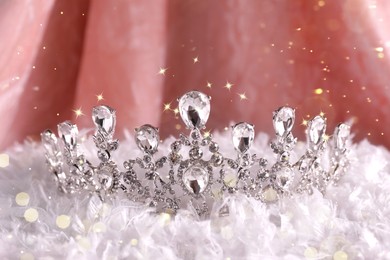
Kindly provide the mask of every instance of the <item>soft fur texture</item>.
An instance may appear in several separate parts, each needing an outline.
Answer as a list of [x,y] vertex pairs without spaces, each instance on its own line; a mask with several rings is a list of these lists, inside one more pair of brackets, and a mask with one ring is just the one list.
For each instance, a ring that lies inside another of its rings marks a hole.
[[[10,157],[10,165],[0,170],[0,259],[7,259],[157,259],[305,259],[347,259],[390,259],[390,153],[384,148],[371,145],[366,140],[350,148],[351,167],[338,186],[330,187],[325,198],[317,191],[311,196],[305,195],[290,199],[284,199],[276,203],[268,205],[239,195],[228,198],[223,202],[216,202],[208,219],[198,219],[191,209],[181,211],[175,216],[164,214],[154,214],[151,209],[119,197],[114,200],[103,203],[96,197],[86,194],[66,195],[58,192],[55,183],[46,170],[43,149],[39,143],[27,143],[16,146],[6,152]],[[128,135],[128,141],[122,142],[119,151],[115,153],[115,161],[122,161],[138,153],[132,138]],[[271,157],[267,135],[259,135],[255,141],[253,151],[263,156]],[[30,199],[27,206],[19,206],[14,199],[19,192],[28,192]],[[34,208],[40,213],[36,222],[27,222],[24,217],[25,211],[30,208]],[[59,228],[56,224],[56,218],[60,215],[70,216],[70,226],[65,229]],[[231,140],[227,134],[216,135],[216,139],[221,145],[221,149],[227,150]],[[90,158],[96,150],[91,140],[87,139],[83,146]],[[229,215],[221,217],[217,214],[223,204],[229,205]],[[160,147],[161,152],[167,151],[170,140],[166,140]]]

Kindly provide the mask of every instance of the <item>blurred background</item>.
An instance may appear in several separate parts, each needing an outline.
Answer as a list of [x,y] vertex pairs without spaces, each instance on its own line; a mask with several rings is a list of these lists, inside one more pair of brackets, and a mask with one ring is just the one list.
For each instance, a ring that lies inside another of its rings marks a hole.
[[254,1],[136,0],[33,0],[0,0],[0,113],[2,120],[0,128],[0,150],[27,139],[37,140],[40,132],[47,128],[56,128],[56,124],[69,118],[82,127],[92,127],[91,108],[98,104],[108,104],[117,110],[117,135],[123,137],[123,129],[132,129],[147,122],[159,127],[163,138],[186,130],[179,116],[176,99],[187,91],[196,89],[212,96],[211,113],[206,131],[223,130],[233,122],[247,121],[255,124],[255,131],[273,133],[271,112],[283,104],[296,108],[295,136],[304,137],[304,123],[316,114],[324,113],[328,120],[328,134],[339,121],[352,120],[356,140],[367,138],[370,142],[390,147],[390,87],[390,67],[388,53],[390,45],[390,2],[386,0],[304,0]]

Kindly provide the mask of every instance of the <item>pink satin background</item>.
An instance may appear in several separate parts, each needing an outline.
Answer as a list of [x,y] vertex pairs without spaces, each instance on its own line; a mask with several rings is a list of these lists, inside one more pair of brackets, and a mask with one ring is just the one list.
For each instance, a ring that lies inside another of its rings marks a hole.
[[[272,132],[272,111],[283,104],[297,108],[296,135],[303,137],[304,128],[299,123],[322,111],[328,119],[329,130],[338,122],[354,118],[353,131],[359,140],[367,137],[372,143],[390,146],[390,115],[388,111],[390,103],[390,66],[387,52],[390,45],[389,34],[390,2],[361,0],[333,1],[329,0],[311,1],[302,0],[292,1],[120,1],[95,0],[91,1],[4,0],[0,4],[0,111],[3,120],[0,129],[0,147],[4,148],[27,137],[36,138],[41,131],[67,119],[72,119],[81,127],[91,127],[90,108],[97,104],[107,104],[117,109],[117,132],[120,137],[123,128],[131,129],[145,123],[159,126],[164,137],[183,131],[181,120],[171,111],[163,111],[163,105],[171,102],[172,110],[177,106],[176,99],[188,90],[197,89],[212,96],[212,111],[207,127],[211,130],[221,130],[233,121],[246,121],[254,123],[257,131]],[[81,107],[85,115],[77,117],[73,111]],[[96,96],[102,92],[105,100],[98,102]],[[233,84],[231,91],[223,87],[228,82]],[[240,100],[239,94],[246,93],[248,100]],[[158,74],[160,68],[167,68],[165,75]],[[323,89],[323,94],[315,94],[314,89]],[[207,82],[212,83],[212,87],[207,89]],[[196,56],[200,62],[193,63]]]

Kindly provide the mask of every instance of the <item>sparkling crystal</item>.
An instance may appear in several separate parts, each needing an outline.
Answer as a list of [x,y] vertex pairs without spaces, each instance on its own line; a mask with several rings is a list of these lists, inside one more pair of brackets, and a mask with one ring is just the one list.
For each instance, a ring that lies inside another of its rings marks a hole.
[[346,145],[346,143],[350,134],[350,126],[346,124],[342,123],[336,127],[334,135],[336,148],[337,147],[340,150],[344,150]]
[[215,167],[216,167],[222,164],[223,160],[223,156],[219,153],[217,152],[213,154],[211,158],[211,161]]
[[280,137],[284,137],[287,133],[291,132],[295,119],[295,111],[293,108],[289,107],[282,107],[280,108],[274,112],[273,119],[273,123],[276,134]]
[[318,145],[323,139],[323,135],[325,134],[326,126],[326,118],[325,120],[322,116],[318,115],[308,122],[308,138],[309,142],[315,145]]
[[203,154],[202,150],[198,147],[196,147],[192,148],[189,152],[189,155],[191,159],[196,160],[200,159],[203,155]]
[[41,140],[46,152],[46,157],[51,165],[52,166],[54,167],[60,163],[60,158],[58,158],[58,157],[60,153],[59,148],[57,142],[57,137],[49,130],[47,130],[41,133]]
[[188,128],[197,128],[199,129],[204,127],[208,119],[210,111],[210,97],[200,92],[196,91],[192,91],[183,95],[179,100],[179,109],[181,117],[184,122]]
[[57,137],[49,130],[47,130],[41,133],[41,139],[44,147],[48,155],[54,156],[56,155],[58,151],[57,144]]
[[194,165],[187,169],[185,173],[183,175],[183,181],[187,189],[192,193],[198,195],[203,192],[206,188],[209,180],[209,177],[207,171],[203,168],[199,166]]
[[277,185],[281,188],[287,191],[293,179],[293,171],[291,168],[287,167],[283,167],[276,173],[276,177],[275,181]]
[[233,144],[236,150],[241,153],[244,153],[249,149],[253,142],[254,138],[254,126],[245,122],[241,122],[233,126],[232,134]]
[[99,106],[97,106],[93,108],[92,114],[92,118],[95,125],[106,134],[111,136],[115,133],[114,132],[116,121],[115,110],[107,106],[103,105]]
[[65,121],[65,122],[58,124],[58,133],[59,137],[63,140],[64,143],[68,148],[73,149],[76,147],[77,143],[77,141],[78,129],[76,125],[74,125],[68,121]]
[[146,124],[136,129],[135,139],[138,146],[141,150],[147,153],[152,154],[156,152],[158,147],[159,142],[159,138],[158,129],[148,124]]

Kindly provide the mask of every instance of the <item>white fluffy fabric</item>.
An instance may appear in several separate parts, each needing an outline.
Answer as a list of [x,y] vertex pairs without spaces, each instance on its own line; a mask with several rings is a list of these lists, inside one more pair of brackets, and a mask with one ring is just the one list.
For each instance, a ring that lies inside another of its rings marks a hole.
[[[66,195],[58,191],[52,178],[46,170],[43,150],[40,144],[31,142],[16,146],[6,152],[10,157],[10,165],[1,169],[0,178],[0,259],[195,259],[380,259],[390,259],[390,154],[385,148],[371,145],[366,140],[352,146],[350,156],[352,161],[350,169],[337,186],[330,187],[325,198],[317,191],[312,196],[304,195],[290,199],[284,199],[276,203],[267,205],[244,196],[233,196],[223,202],[215,203],[210,218],[200,219],[190,210],[182,210],[175,216],[164,214],[152,214],[151,209],[119,197],[115,200],[103,203],[95,196],[90,196],[86,194]],[[121,148],[116,152],[115,160],[119,162],[139,154],[132,139],[128,136],[129,140],[121,143]],[[268,146],[268,137],[264,134],[258,136],[254,143],[255,151],[262,156],[270,156],[271,152]],[[222,134],[215,137],[225,150],[230,145],[230,135]],[[16,197],[21,191],[29,194],[28,204],[24,206],[17,203]],[[57,219],[61,215],[66,215],[70,221],[70,225],[63,229],[58,226]],[[25,219],[26,211],[32,208],[38,212],[37,220],[30,222]],[[222,217],[217,215],[222,203],[229,205],[229,215]],[[92,141],[88,139],[83,146],[91,151],[95,151]],[[161,152],[167,151],[168,144],[172,139],[164,142],[160,148]]]

